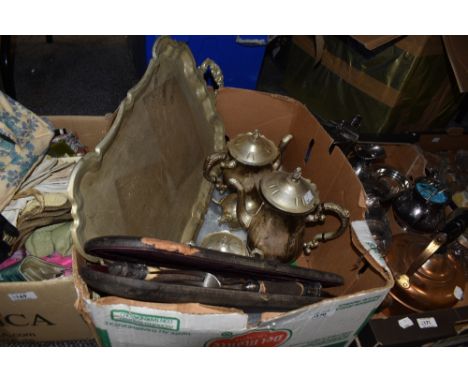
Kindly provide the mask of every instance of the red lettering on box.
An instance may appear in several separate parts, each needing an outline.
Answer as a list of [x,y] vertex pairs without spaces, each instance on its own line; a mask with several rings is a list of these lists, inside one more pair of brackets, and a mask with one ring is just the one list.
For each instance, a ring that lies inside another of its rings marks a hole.
[[268,347],[279,346],[285,343],[291,337],[291,331],[284,329],[277,330],[261,330],[244,333],[226,338],[218,338],[207,342],[204,346],[215,347]]

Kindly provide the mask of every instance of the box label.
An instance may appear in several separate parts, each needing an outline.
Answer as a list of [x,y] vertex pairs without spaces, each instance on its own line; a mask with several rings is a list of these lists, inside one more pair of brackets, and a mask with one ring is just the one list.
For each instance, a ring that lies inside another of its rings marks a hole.
[[19,301],[31,300],[35,300],[37,299],[37,295],[32,291],[28,291],[30,292],[14,293],[9,293],[8,296],[10,299],[10,300],[14,302]]
[[125,310],[111,310],[111,320],[118,322],[121,322],[134,325],[136,326],[174,331],[179,331],[180,325],[180,320],[176,318],[138,313],[133,312]]
[[418,318],[417,321],[418,325],[421,329],[432,328],[437,328],[438,326],[436,321],[435,318],[431,317],[427,317],[429,318]]
[[213,347],[268,347],[279,346],[285,343],[291,336],[292,332],[287,329],[279,329],[277,330],[257,330],[237,335],[233,335],[230,333],[226,333],[224,338],[218,338],[207,342],[204,346]]
[[405,329],[414,325],[413,321],[408,317],[406,317],[404,318],[399,320],[398,323],[401,328]]

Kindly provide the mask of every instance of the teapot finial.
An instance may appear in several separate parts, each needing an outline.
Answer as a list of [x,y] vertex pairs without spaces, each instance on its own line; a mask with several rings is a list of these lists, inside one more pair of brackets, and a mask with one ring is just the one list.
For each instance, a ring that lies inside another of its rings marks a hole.
[[291,179],[296,182],[297,182],[301,179],[302,175],[302,171],[301,167],[297,167],[294,171],[291,176]]
[[259,138],[260,136],[260,131],[257,129],[255,129],[253,133],[253,137],[255,140]]

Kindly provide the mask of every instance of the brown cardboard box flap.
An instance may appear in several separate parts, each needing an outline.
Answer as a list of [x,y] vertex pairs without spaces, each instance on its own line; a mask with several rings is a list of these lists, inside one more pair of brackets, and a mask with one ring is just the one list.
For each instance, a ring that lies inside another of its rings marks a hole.
[[[264,130],[273,141],[279,141],[287,131],[294,137],[283,157],[283,163],[286,170],[291,170],[298,165],[302,167],[304,175],[317,184],[321,201],[332,201],[350,210],[351,220],[363,220],[365,208],[360,203],[364,192],[360,183],[341,150],[329,150],[333,140],[313,117],[304,105],[294,99],[253,91],[224,88],[218,93],[217,108],[221,116],[228,135],[232,132],[239,133],[239,129],[258,128]],[[353,288],[355,273],[353,267],[361,257],[370,258],[369,253],[351,248],[351,231],[349,230],[341,237],[326,243],[309,256],[301,256],[297,261],[297,265],[325,271],[333,271],[344,276],[347,281],[344,287],[331,288],[338,296]],[[311,227],[306,230],[306,239],[313,237],[316,233],[334,229],[337,225],[337,219],[330,217],[324,225]],[[392,283],[391,278],[371,259],[370,264],[380,275],[380,279]],[[305,154],[312,141],[313,146],[310,157],[305,162]],[[347,256],[343,256],[343,251],[349,252]]]

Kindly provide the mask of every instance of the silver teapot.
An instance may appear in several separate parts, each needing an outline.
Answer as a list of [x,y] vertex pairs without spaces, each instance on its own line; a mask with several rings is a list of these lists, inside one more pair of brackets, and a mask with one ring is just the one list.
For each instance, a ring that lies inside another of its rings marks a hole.
[[281,162],[281,154],[292,139],[292,135],[286,135],[277,146],[269,139],[259,132],[259,129],[254,131],[240,134],[226,144],[226,151],[213,153],[206,158],[203,171],[205,179],[214,184],[222,192],[226,190],[227,186],[226,180],[230,178],[234,178],[240,181],[245,192],[249,193],[254,191],[260,178],[266,173],[279,169]]
[[[246,192],[241,182],[234,178],[229,178],[228,183],[238,191],[237,209],[237,216],[240,223],[247,231],[247,244],[252,254],[259,255],[265,258],[273,258],[283,262],[291,262],[298,258],[302,252],[309,254],[322,241],[332,240],[343,234],[349,223],[349,211],[334,203],[320,203],[316,185],[302,176],[300,167],[292,173],[281,171],[275,171],[265,174],[259,182],[259,192],[262,202],[254,213],[248,212],[246,204]],[[334,213],[340,220],[340,227],[336,231],[317,234],[310,242],[304,242],[304,236],[306,224],[324,222],[326,213]]]

